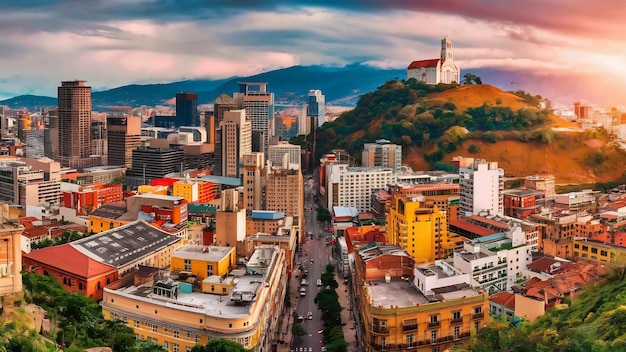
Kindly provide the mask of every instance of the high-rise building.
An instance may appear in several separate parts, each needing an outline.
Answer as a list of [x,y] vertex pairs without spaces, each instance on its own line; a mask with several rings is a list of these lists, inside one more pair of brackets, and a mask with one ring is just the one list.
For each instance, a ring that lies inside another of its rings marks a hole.
[[307,115],[313,119],[315,119],[317,123],[316,127],[318,127],[325,123],[325,97],[320,90],[309,90],[308,94],[307,107]]
[[231,177],[239,177],[243,171],[243,163],[242,156],[252,152],[251,145],[251,122],[246,120],[246,110],[232,110],[225,112],[223,121],[221,127],[221,142],[222,176]]
[[504,210],[503,198],[504,182],[504,170],[498,167],[498,162],[488,162],[483,159],[477,159],[468,167],[459,169],[460,197],[460,212],[459,217],[464,217],[472,215],[478,215],[485,212],[492,215],[503,214]]
[[330,209],[335,206],[353,207],[357,208],[360,212],[370,212],[371,200],[373,191],[385,188],[390,184],[395,183],[395,175],[392,169],[377,167],[372,168],[360,167],[349,167],[345,164],[328,164],[325,168],[325,174],[323,178],[324,185],[319,187],[323,187],[325,191],[325,206]]
[[108,165],[124,166],[131,169],[132,163],[132,151],[141,147],[141,117],[135,116],[109,116],[107,119],[107,132],[108,154]]
[[188,92],[181,92],[176,94],[176,126],[200,126],[199,112],[197,108],[197,94]]
[[234,94],[234,99],[237,105],[245,109],[246,113],[246,118],[251,122],[253,135],[257,143],[253,143],[253,151],[266,153],[270,139],[273,134],[270,128],[270,121],[273,117],[274,113],[274,97],[273,93],[267,91],[267,83],[259,82],[239,82],[239,92]]
[[140,148],[132,150],[132,166],[131,170],[127,170],[126,177],[126,182],[129,187],[135,188],[141,185],[149,184],[151,180],[162,178],[169,173],[178,172],[183,168],[183,150],[180,148]]
[[276,145],[272,145],[268,147],[268,153],[267,157],[268,161],[271,161],[272,165],[280,167],[287,169],[301,169],[301,146],[291,144],[287,142],[281,142]]
[[77,80],[75,81],[64,81],[58,89],[58,151],[57,160],[64,166],[80,169],[96,166],[99,158],[92,157],[91,144],[91,115],[92,111],[91,96],[91,87],[86,85],[86,81]]
[[265,163],[264,154],[259,152],[255,153],[247,154],[243,155],[243,163],[244,167],[243,180],[243,206],[247,211],[258,210],[263,210],[265,197],[262,195],[265,188]]
[[400,170],[402,162],[402,146],[400,145],[392,144],[389,140],[379,139],[372,143],[365,143],[362,153],[362,167],[387,167],[396,171]]
[[268,170],[266,181],[265,210],[282,212],[287,216],[294,217],[294,223],[298,224],[302,230],[303,226],[304,210],[304,199],[303,178],[301,170],[291,170],[273,167]]

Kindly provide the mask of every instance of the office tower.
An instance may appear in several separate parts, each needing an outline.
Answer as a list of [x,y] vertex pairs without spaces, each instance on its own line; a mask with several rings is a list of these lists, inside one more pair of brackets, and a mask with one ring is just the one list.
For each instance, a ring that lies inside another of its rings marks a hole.
[[492,215],[503,214],[504,210],[503,204],[504,176],[504,170],[498,167],[498,162],[488,162],[483,159],[475,159],[473,164],[459,170],[460,177],[459,181],[460,185],[460,212],[459,217],[464,217],[472,215],[482,215],[483,213]]
[[114,116],[107,117],[107,130],[108,152],[108,165],[123,166],[129,169],[132,165],[132,151],[141,147],[141,117],[137,116]]
[[281,142],[276,145],[272,145],[268,147],[268,153],[267,157],[268,161],[271,161],[272,166],[275,166],[287,169],[300,169],[301,161],[301,146],[291,144],[287,142]]
[[302,174],[300,170],[290,170],[277,167],[272,167],[268,169],[268,173],[266,178],[265,207],[266,210],[282,212],[287,216],[294,217],[294,222],[302,228],[304,217],[304,183]]
[[317,123],[316,127],[318,127],[325,123],[325,97],[320,90],[309,90],[308,94],[307,107],[307,115],[316,121]]
[[243,155],[243,163],[244,167],[243,180],[243,206],[247,211],[256,210],[263,210],[265,206],[263,194],[265,187],[265,159],[263,153],[253,152],[253,153]]
[[233,98],[226,94],[222,94],[216,98],[213,103],[213,111],[215,128],[219,127],[224,118],[224,114],[226,111],[239,109]]
[[239,178],[243,170],[242,156],[251,153],[251,122],[246,120],[246,110],[232,110],[225,112],[221,127],[221,137],[222,141],[221,145],[222,151],[221,155],[222,161],[222,176]]
[[90,149],[92,158],[97,158],[97,165],[107,165],[107,154],[108,148],[106,136],[106,122],[104,119],[98,120],[92,119],[91,126]]
[[91,115],[92,111],[91,98],[91,87],[86,85],[86,81],[77,80],[75,81],[63,81],[61,86],[58,89],[58,151],[57,160],[64,166],[80,169],[96,166],[98,158],[91,157],[92,153],[91,148]]
[[132,150],[132,168],[126,172],[126,182],[129,187],[135,188],[141,185],[150,184],[150,180],[162,178],[166,175],[175,172],[180,172],[182,167],[183,159],[183,150],[180,148],[141,148]]
[[197,107],[197,94],[188,92],[182,92],[176,94],[176,126],[200,126],[199,113]]
[[270,121],[273,117],[274,113],[274,97],[273,93],[267,91],[267,83],[255,82],[239,82],[239,92],[234,94],[234,99],[237,104],[245,109],[246,113],[246,118],[251,122],[253,139],[253,151],[266,153],[272,133],[270,126]]
[[387,167],[397,171],[400,169],[402,161],[402,146],[400,145],[393,144],[388,140],[380,139],[375,141],[375,143],[365,143],[362,153],[362,167]]

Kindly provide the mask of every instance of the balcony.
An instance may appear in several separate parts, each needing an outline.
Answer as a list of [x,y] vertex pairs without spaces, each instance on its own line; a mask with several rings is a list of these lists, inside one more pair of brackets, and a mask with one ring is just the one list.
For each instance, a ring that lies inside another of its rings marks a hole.
[[389,327],[385,326],[381,326],[374,325],[372,326],[372,330],[374,333],[381,334],[389,334]]
[[459,334],[455,336],[447,336],[441,337],[435,340],[431,339],[429,339],[417,341],[417,345],[420,346],[434,345],[453,341],[457,341],[466,338],[470,337],[470,333],[466,331],[466,333]]
[[461,316],[460,318],[452,319],[451,318],[450,324],[459,324],[463,323],[463,319]]
[[402,331],[406,332],[409,331],[413,331],[418,329],[418,325],[416,324],[411,324],[407,325],[403,325],[402,330]]
[[440,326],[441,325],[440,321],[436,321],[432,322],[429,322],[428,325],[429,328],[435,328]]
[[472,316],[472,319],[480,319],[484,318],[484,313],[482,312],[478,313],[474,313]]

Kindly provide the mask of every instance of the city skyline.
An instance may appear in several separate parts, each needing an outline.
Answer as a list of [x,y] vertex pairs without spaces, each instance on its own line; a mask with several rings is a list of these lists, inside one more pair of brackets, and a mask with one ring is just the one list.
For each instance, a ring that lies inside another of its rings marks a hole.
[[358,62],[381,68],[405,68],[412,60],[437,58],[440,39],[448,34],[454,43],[455,60],[463,70],[486,68],[531,72],[539,77],[553,77],[566,87],[575,80],[581,84],[596,84],[588,90],[604,89],[608,98],[618,99],[625,92],[623,63],[626,59],[626,46],[616,33],[625,26],[620,18],[626,4],[610,4],[604,0],[594,2],[594,7],[580,0],[547,3],[531,0],[512,3],[506,2],[445,0],[433,2],[393,0],[382,2],[368,0],[356,1],[240,1],[187,2],[183,5],[157,0],[76,2],[59,0],[0,4],[0,27],[6,35],[0,39],[0,46],[5,49],[0,57],[0,97],[5,98],[22,94],[53,95],[60,81],[76,79],[88,80],[96,91],[134,83],[155,83],[198,78],[220,79],[236,75],[243,76],[296,65],[319,65],[340,66]]

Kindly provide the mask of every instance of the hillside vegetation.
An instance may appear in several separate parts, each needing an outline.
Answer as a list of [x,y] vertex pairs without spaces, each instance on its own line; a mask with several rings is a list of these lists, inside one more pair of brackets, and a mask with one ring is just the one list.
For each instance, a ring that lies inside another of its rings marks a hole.
[[520,324],[494,319],[483,328],[476,337],[469,350],[456,349],[460,352],[471,350],[473,352],[510,351],[527,352],[550,351],[558,352],[621,351],[626,350],[626,282],[614,279],[587,289],[581,294],[576,295],[569,306],[561,307],[556,307],[550,310],[535,323],[524,322]]
[[354,109],[343,114],[333,122],[324,124],[317,132],[318,144],[318,155],[336,148],[345,149],[359,160],[363,144],[383,138],[403,146],[403,162],[417,170],[445,168],[453,157],[459,155],[497,161],[507,175],[520,177],[535,173],[554,173],[558,183],[578,183],[615,181],[621,177],[626,163],[626,153],[613,143],[609,134],[603,129],[583,132],[575,125],[554,115],[547,110],[539,108],[540,96],[534,96],[523,91],[506,92],[489,85],[427,85],[412,79],[407,81],[389,81],[373,92],[363,95]]

